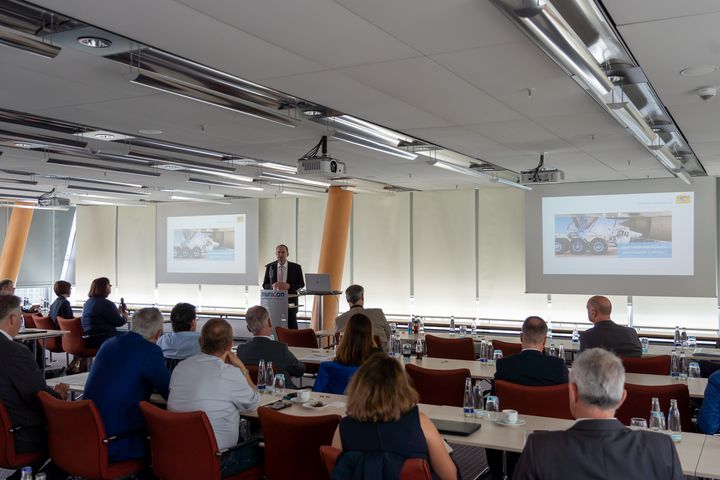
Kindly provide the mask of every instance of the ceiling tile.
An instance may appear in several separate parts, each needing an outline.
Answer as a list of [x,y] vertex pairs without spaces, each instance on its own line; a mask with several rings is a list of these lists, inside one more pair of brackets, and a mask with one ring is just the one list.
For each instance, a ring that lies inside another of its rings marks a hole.
[[603,4],[617,25],[646,22],[655,20],[672,18],[694,16],[720,11],[720,4],[715,0],[694,0],[690,2],[673,0],[604,0]]

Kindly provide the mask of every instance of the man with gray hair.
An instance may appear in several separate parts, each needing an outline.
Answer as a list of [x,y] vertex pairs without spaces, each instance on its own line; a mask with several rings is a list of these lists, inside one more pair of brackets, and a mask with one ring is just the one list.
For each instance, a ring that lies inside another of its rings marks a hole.
[[595,348],[583,352],[576,359],[570,372],[569,405],[576,422],[571,428],[565,431],[536,432],[529,436],[514,474],[513,479],[552,479],[557,478],[600,479],[621,478],[625,480],[647,480],[682,479],[683,475],[678,455],[671,438],[665,434],[641,430],[631,430],[614,418],[615,412],[626,398],[624,368],[619,358],[606,350]]
[[169,389],[170,373],[166,366],[162,351],[155,343],[163,331],[163,316],[157,308],[141,308],[134,313],[131,323],[131,331],[113,337],[104,342],[98,352],[85,385],[84,394],[85,399],[93,400],[98,409],[108,436],[132,432],[133,434],[112,442],[107,446],[110,462],[147,458],[147,453],[144,430],[145,426],[144,420],[139,408],[139,402],[149,400],[153,392],[157,391],[167,400]]
[[372,308],[368,309],[364,308],[364,288],[360,285],[355,284],[349,286],[345,291],[345,296],[349,306],[349,310],[336,318],[335,323],[335,327],[336,331],[343,331],[349,319],[358,312],[364,314],[370,319],[372,326],[372,334],[377,336],[381,342],[379,346],[384,351],[388,351],[388,341],[391,335],[390,326],[381,308]]
[[296,388],[290,377],[302,377],[305,372],[305,365],[296,358],[285,343],[273,340],[273,329],[269,312],[263,306],[252,306],[246,312],[247,329],[253,334],[253,340],[237,347],[237,355],[245,365],[258,365],[260,360],[271,361],[278,372],[283,373],[286,379],[286,385],[290,388]]

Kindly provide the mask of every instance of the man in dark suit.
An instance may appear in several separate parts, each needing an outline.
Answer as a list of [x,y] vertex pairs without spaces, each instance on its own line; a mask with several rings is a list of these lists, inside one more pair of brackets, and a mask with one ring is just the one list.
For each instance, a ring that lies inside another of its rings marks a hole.
[[47,444],[46,421],[36,393],[43,390],[63,400],[67,395],[68,385],[61,383],[53,389],[49,388],[31,352],[23,345],[12,340],[19,332],[22,318],[20,297],[12,295],[0,295],[0,400],[8,412],[13,427],[24,427],[14,433],[15,448],[18,453],[25,453],[45,449]]
[[610,300],[603,296],[593,296],[588,301],[586,306],[588,314],[588,320],[594,324],[592,328],[580,333],[580,351],[592,348],[603,348],[611,351],[622,357],[640,357],[642,353],[642,347],[636,331],[631,328],[616,324],[610,318],[612,307]]
[[[288,291],[290,295],[297,294],[298,290],[305,286],[301,265],[287,261],[288,253],[288,246],[281,244],[276,247],[276,254],[277,260],[266,265],[263,286],[264,289],[282,290]],[[288,328],[297,329],[297,310],[298,300],[296,296],[288,299],[289,306],[287,319],[288,321]]]
[[343,331],[349,319],[357,313],[363,313],[370,319],[372,326],[372,331],[373,335],[377,335],[380,341],[379,347],[384,351],[388,351],[388,341],[391,335],[391,330],[382,309],[378,308],[372,308],[368,309],[364,308],[364,288],[359,285],[350,285],[345,291],[346,299],[350,307],[348,311],[338,316],[335,320],[335,331]]
[[272,361],[278,372],[285,374],[286,384],[289,388],[296,388],[290,377],[302,377],[305,372],[305,366],[289,350],[287,344],[272,339],[273,328],[268,311],[263,306],[252,306],[246,312],[247,329],[253,334],[253,340],[237,347],[237,355],[245,365],[258,365],[259,360]]
[[523,349],[521,353],[503,358],[497,361],[495,379],[502,380],[526,386],[547,386],[568,383],[568,370],[564,360],[560,358],[544,355],[544,350],[547,332],[547,324],[541,317],[531,316],[524,321],[520,337]]
[[589,479],[593,478],[635,480],[679,480],[684,478],[678,455],[672,440],[668,435],[656,432],[629,429],[614,418],[615,412],[625,399],[626,395],[624,388],[625,375],[622,363],[618,357],[604,349],[594,348],[581,353],[576,359],[570,374],[569,395],[570,409],[577,422],[566,431],[535,432],[529,436],[514,475],[514,480],[537,479]]

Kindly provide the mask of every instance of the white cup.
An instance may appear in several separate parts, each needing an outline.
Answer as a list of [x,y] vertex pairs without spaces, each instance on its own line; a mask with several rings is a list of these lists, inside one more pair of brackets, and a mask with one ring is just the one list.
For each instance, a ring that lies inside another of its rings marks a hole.
[[510,423],[513,424],[517,423],[519,419],[517,410],[509,409],[506,409],[502,410],[503,419],[506,423]]
[[298,395],[301,400],[305,402],[310,401],[311,395],[311,391],[307,389],[303,389],[305,390],[300,390],[298,391]]

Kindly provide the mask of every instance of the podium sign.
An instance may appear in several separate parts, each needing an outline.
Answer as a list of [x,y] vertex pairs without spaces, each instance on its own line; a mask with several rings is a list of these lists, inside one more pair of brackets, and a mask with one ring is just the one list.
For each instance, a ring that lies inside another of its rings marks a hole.
[[[273,329],[279,326],[287,329],[288,307],[288,292],[281,290],[261,290],[261,305],[267,309],[271,318]],[[281,322],[284,318],[285,322]]]

